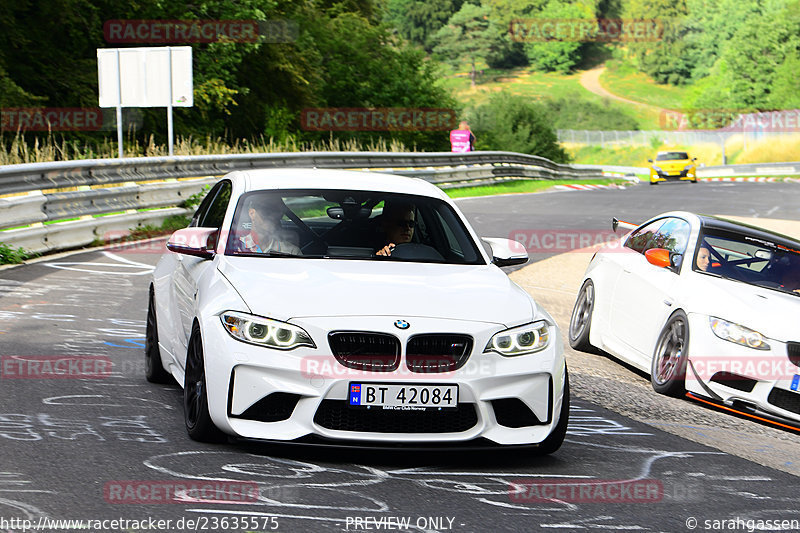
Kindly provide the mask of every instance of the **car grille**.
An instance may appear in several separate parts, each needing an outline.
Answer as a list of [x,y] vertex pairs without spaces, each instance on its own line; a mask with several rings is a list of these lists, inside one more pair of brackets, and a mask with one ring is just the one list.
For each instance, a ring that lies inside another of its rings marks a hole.
[[471,354],[473,343],[473,338],[467,335],[449,334],[425,334],[413,336],[409,339],[406,350],[406,363],[411,372],[427,373],[448,372],[456,370],[464,365]]
[[800,343],[796,342],[788,342],[787,345],[787,350],[788,356],[791,362],[800,368]]
[[240,415],[229,415],[233,418],[237,418],[265,422],[275,422],[289,419],[295,407],[301,396],[295,394],[280,392],[275,392],[263,398],[251,406]]
[[457,409],[411,411],[353,408],[344,400],[323,400],[315,413],[314,421],[317,425],[332,430],[358,432],[399,433],[457,433],[467,431],[476,425],[478,421],[475,405],[470,403],[459,403]]
[[777,407],[800,415],[800,394],[776,388],[773,388],[768,397],[768,402]]
[[757,382],[756,380],[725,371],[721,371],[714,374],[710,380],[712,382],[718,383],[731,388],[747,393],[752,392]]
[[379,372],[391,372],[399,368],[400,356],[400,341],[392,335],[380,333],[364,332],[333,332],[328,335],[329,344],[335,358],[346,367],[359,370]]

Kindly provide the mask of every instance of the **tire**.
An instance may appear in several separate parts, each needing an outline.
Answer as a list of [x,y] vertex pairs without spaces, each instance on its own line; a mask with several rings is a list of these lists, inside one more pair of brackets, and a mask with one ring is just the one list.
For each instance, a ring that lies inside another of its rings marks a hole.
[[150,284],[149,293],[149,299],[146,326],[145,353],[145,376],[148,382],[161,384],[170,383],[173,377],[163,368],[158,341],[158,335],[154,288]]
[[191,439],[200,442],[223,442],[227,437],[215,426],[209,414],[202,342],[202,338],[199,326],[196,322],[193,327],[187,352],[184,389],[184,418],[187,431]]
[[658,182],[654,181],[651,180],[650,183],[650,185],[654,185],[653,186],[658,184]]
[[679,397],[685,393],[685,378],[688,356],[687,352],[689,341],[688,319],[685,313],[679,309],[670,317],[659,335],[651,365],[651,383],[655,391],[668,396]]
[[565,366],[565,379],[562,403],[559,420],[557,424],[550,435],[537,446],[536,451],[536,455],[547,455],[553,453],[559,449],[563,443],[567,432],[569,419],[570,403],[569,376]]
[[589,336],[595,297],[594,285],[591,279],[587,279],[583,284],[579,292],[571,317],[568,332],[568,338],[570,346],[576,350],[588,352],[594,351],[594,347],[589,342]]

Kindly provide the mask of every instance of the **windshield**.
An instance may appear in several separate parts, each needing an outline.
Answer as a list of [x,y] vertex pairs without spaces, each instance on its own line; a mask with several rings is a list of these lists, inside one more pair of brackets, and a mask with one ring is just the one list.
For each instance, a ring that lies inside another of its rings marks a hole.
[[771,241],[743,234],[724,232],[707,232],[700,236],[695,256],[694,270],[763,287],[782,291],[800,296],[800,244],[787,247],[787,243]]
[[428,197],[355,190],[273,190],[247,193],[239,199],[227,241],[226,254],[278,258],[284,257],[350,259],[391,260],[459,264],[485,264],[475,242],[452,207],[442,200]]
[[662,161],[683,160],[687,160],[690,158],[686,152],[671,152],[667,153],[657,154],[656,161]]

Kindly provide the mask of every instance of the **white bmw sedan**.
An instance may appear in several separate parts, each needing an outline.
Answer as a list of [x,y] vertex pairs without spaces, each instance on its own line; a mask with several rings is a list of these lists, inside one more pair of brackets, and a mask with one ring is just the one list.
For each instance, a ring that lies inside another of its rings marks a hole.
[[523,246],[505,239],[484,239],[486,250],[456,206],[440,189],[420,179],[351,171],[288,169],[233,172],[218,182],[201,203],[189,227],[172,235],[152,277],[147,324],[146,375],[151,382],[175,380],[184,387],[185,424],[191,439],[215,442],[226,436],[283,441],[496,445],[534,445],[541,454],[558,450],[566,433],[569,405],[569,386],[560,332],[552,317],[498,267],[528,261]]
[[796,325],[800,314],[800,242],[789,237],[728,220],[684,212],[673,212],[660,215],[637,227],[618,243],[606,246],[593,257],[585,273],[570,322],[568,340],[575,349],[587,351],[597,347],[650,374],[652,385],[657,392],[678,397],[686,392],[751,415],[800,422],[800,331]]

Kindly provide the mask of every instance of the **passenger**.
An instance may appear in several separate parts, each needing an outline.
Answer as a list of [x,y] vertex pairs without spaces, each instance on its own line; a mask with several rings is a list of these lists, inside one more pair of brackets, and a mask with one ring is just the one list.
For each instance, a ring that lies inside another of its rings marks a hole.
[[699,249],[697,256],[696,263],[698,268],[702,271],[708,271],[709,267],[711,263],[711,257],[710,250],[704,246]]
[[800,268],[790,268],[783,274],[781,282],[781,288],[786,291],[795,293],[800,294]]
[[384,234],[383,247],[382,245],[375,255],[390,256],[396,245],[408,243],[412,241],[416,225],[415,216],[415,206],[405,203],[394,203],[386,202],[381,217],[381,228]]
[[261,253],[276,252],[297,255],[301,255],[301,251],[298,246],[287,240],[280,238],[281,226],[280,221],[283,215],[285,206],[279,198],[262,195],[251,198],[248,212],[251,222],[251,229],[247,234],[239,238],[242,251]]

